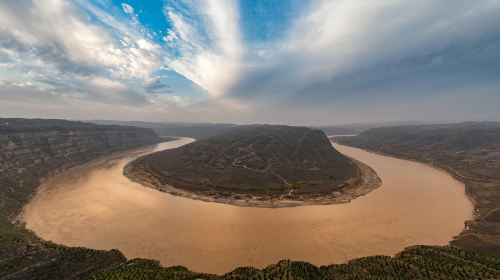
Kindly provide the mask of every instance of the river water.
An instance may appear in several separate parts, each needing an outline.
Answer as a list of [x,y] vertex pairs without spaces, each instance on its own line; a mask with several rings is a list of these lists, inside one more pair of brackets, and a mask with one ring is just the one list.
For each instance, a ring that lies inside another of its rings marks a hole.
[[27,227],[44,239],[65,245],[104,249],[118,248],[129,258],[139,257],[157,259],[164,265],[183,265],[194,271],[217,273],[225,273],[239,266],[253,266],[261,268],[282,259],[303,260],[319,265],[343,262],[353,258],[378,254],[392,255],[408,246],[419,244],[444,245],[463,229],[464,221],[472,218],[473,205],[465,195],[463,184],[444,172],[423,164],[376,154],[350,147],[333,144],[340,152],[363,162],[372,167],[383,181],[378,189],[347,204],[308,206],[275,209],[242,207],[194,200],[170,195],[133,183],[123,176],[123,168],[126,163],[138,156],[158,150],[175,148],[193,141],[187,137],[179,140],[163,143],[158,146],[110,156],[63,172],[44,182],[40,187],[35,197],[25,208],[24,220]]

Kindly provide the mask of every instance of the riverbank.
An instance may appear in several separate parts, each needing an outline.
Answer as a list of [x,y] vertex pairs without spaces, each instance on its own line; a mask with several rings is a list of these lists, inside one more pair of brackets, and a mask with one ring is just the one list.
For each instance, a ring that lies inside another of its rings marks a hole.
[[293,189],[284,195],[278,196],[262,196],[234,193],[230,194],[213,192],[207,193],[187,191],[167,184],[163,184],[154,176],[149,172],[144,170],[144,166],[140,165],[127,165],[124,169],[123,174],[132,181],[140,184],[146,187],[152,188],[172,195],[208,202],[222,203],[236,206],[245,207],[277,208],[286,207],[293,207],[309,205],[325,205],[347,203],[358,197],[362,196],[380,187],[381,181],[374,170],[367,165],[357,160],[350,158],[357,165],[359,177],[347,180],[338,190],[328,194],[308,195],[293,195]]
[[[104,158],[94,164],[67,171],[45,181],[35,200],[28,205],[25,217],[26,227],[44,239],[61,244],[99,249],[118,248],[128,259],[140,257],[159,260],[163,265],[184,265],[195,271],[215,273],[224,273],[240,266],[251,266],[262,268],[281,259],[296,259],[310,262],[315,265],[341,263],[354,258],[373,255],[393,255],[405,248],[417,244],[445,245],[463,229],[463,221],[468,219],[471,212],[461,184],[443,172],[417,163],[380,156],[344,146],[334,144],[336,149],[345,155],[358,159],[373,168],[383,182],[379,188],[348,203],[332,205],[314,205],[303,207],[264,208],[260,207],[238,207],[222,203],[210,203],[162,193],[133,182],[123,175],[124,166],[142,154],[126,155],[122,157]],[[191,142],[187,139],[165,143],[164,148],[173,148]]]
[[82,279],[98,271],[108,269],[126,261],[122,253],[116,250],[106,251],[83,248],[71,248],[45,241],[24,228],[23,224],[15,223],[16,217],[27,203],[31,203],[33,196],[41,184],[71,168],[110,154],[158,143],[162,140],[153,130],[134,127],[114,126],[101,126],[84,122],[60,120],[1,118],[0,123],[0,279]]
[[[453,248],[418,246],[399,252],[412,244],[446,244],[455,231],[446,229],[447,224],[461,214],[455,209],[436,209],[433,205],[454,205],[452,196],[447,193],[445,201],[421,201],[422,197],[410,194],[410,199],[402,197],[391,198],[391,193],[398,190],[389,186],[403,186],[386,177],[387,173],[373,162],[381,161],[361,159],[376,170],[384,180],[384,186],[347,204],[276,209],[242,208],[216,203],[208,203],[166,195],[115,176],[122,175],[125,162],[142,153],[146,147],[136,150],[102,157],[90,164],[80,164],[57,175],[47,177],[42,184],[46,186],[48,191],[40,190],[37,200],[28,203],[37,205],[29,214],[26,231],[0,218],[0,279],[23,279],[34,277],[41,279],[106,279],[117,276],[142,278],[148,275],[162,279],[178,278],[231,279],[236,276],[243,278],[291,275],[296,278],[310,278],[312,274],[317,278],[346,277],[356,270],[356,277],[388,276],[386,266],[394,277],[412,278],[425,277],[443,278],[452,276],[457,279],[498,278],[498,259]],[[407,194],[408,190],[426,188],[425,194],[443,185],[431,181],[408,185],[402,194]],[[209,272],[215,266],[220,266],[222,262],[237,263],[219,270],[219,276],[192,272],[192,270]],[[417,176],[405,175],[403,170],[392,170],[390,174],[399,174],[410,182],[418,182],[423,176],[420,170]],[[424,237],[435,230],[449,231],[445,238]],[[157,261],[130,258],[143,257],[160,260],[163,265],[186,265],[191,271],[182,266],[160,267]],[[292,262],[282,261],[275,265],[268,265],[282,259],[304,260],[308,262]],[[126,262],[125,256],[117,250],[105,251],[86,248],[119,249],[131,260]],[[426,219],[410,218],[406,214],[415,214]],[[452,215],[435,218],[448,210]],[[349,227],[349,221],[359,224],[358,228]],[[395,167],[403,167],[405,163],[399,160]],[[419,205],[426,205],[422,210],[413,209]],[[393,225],[395,221],[404,223],[408,221],[413,223]],[[355,257],[377,255],[359,260]],[[244,223],[232,227],[237,220]],[[391,201],[379,201],[384,196]],[[100,168],[104,173],[91,171]],[[235,266],[243,266],[229,273]],[[260,270],[249,266],[268,268]],[[395,248],[385,248],[396,243]]]
[[405,126],[372,130],[354,137],[338,138],[340,143],[355,147],[361,148],[374,153],[402,158],[431,165],[435,168],[445,171],[456,179],[464,183],[466,195],[474,205],[474,215],[471,220],[465,221],[465,229],[450,242],[454,246],[478,252],[486,252],[493,255],[500,256],[499,228],[500,222],[500,197],[498,191],[500,184],[498,169],[500,165],[500,143],[499,139],[500,126],[496,123],[464,123],[452,125],[433,125]]

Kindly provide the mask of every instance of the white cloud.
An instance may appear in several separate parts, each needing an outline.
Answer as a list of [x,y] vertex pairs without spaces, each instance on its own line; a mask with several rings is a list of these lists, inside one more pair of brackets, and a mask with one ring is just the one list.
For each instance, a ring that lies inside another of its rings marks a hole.
[[[480,4],[466,0],[454,1],[452,6],[448,2],[429,0],[412,2],[387,0],[373,1],[353,0],[315,1],[293,22],[283,40],[256,45],[249,48],[252,60],[244,62],[245,70],[231,90],[231,94],[249,96],[261,96],[266,99],[269,95],[284,95],[284,98],[300,95],[311,96],[311,88],[331,83],[334,79],[351,75],[386,65],[397,64],[413,59],[422,61],[421,57],[432,55],[451,47],[480,41],[485,36],[498,34],[500,1],[496,0],[485,1]],[[330,90],[330,95],[336,94]]]
[[89,85],[91,85],[104,90],[110,89],[121,90],[126,89],[126,86],[119,82],[100,77],[94,77],[89,80]]
[[174,30],[170,29],[167,31],[167,35],[163,37],[163,39],[167,44],[169,47],[174,48],[175,46],[175,41],[179,39],[178,38]]
[[[57,65],[65,71],[69,68],[79,71],[86,69],[96,71],[103,71],[120,78],[145,77],[160,67],[160,46],[153,43],[144,35],[140,31],[134,30],[134,27],[118,21],[108,14],[88,2],[81,2],[82,7],[62,0],[53,0],[49,1],[25,1],[23,5],[18,6],[7,2],[0,3],[0,35],[11,40],[5,40],[2,44],[10,44],[11,50],[28,53],[47,63]],[[89,20],[82,9],[86,9],[113,29],[97,25]]]
[[[50,90],[60,97],[71,95],[80,100],[84,99],[88,102],[106,103],[124,105],[144,106],[149,103],[144,92],[140,87],[141,80],[147,79],[163,65],[161,61],[161,47],[152,41],[145,30],[124,18],[119,18],[88,1],[66,1],[60,0],[38,1],[0,1],[0,61],[6,61],[6,65],[15,65],[9,69],[9,76],[19,80],[33,81],[42,90]],[[9,84],[18,88],[32,86],[29,84]],[[91,21],[87,14],[91,14],[99,20]],[[134,83],[139,86],[134,88]]]
[[122,8],[125,13],[130,14],[134,13],[134,8],[130,5],[126,3],[121,3]]
[[186,1],[190,11],[183,9],[176,9],[175,5],[170,5],[165,8],[165,13],[173,26],[165,38],[170,46],[175,46],[178,55],[167,57],[166,61],[170,68],[183,75],[209,92],[213,96],[224,94],[238,75],[243,48],[240,36],[239,17],[239,10],[236,2],[228,0],[206,0],[202,1]]

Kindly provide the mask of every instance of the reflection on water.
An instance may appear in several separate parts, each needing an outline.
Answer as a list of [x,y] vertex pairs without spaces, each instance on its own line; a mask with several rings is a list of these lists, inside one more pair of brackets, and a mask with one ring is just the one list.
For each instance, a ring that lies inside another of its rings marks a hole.
[[[334,144],[338,150],[371,166],[383,181],[382,186],[374,191],[347,204],[273,209],[241,207],[186,199],[159,192],[129,181],[122,173],[125,164],[139,155],[151,152],[152,148],[114,156],[66,171],[44,183],[33,201],[26,206],[25,220],[28,228],[33,230],[42,238],[66,245],[105,249],[118,248],[129,258],[138,257],[158,259],[165,265],[183,265],[195,271],[225,273],[238,266],[250,266],[263,267],[282,259],[304,260],[318,265],[342,262],[352,258],[377,254],[393,254],[408,246],[419,244],[444,245],[463,229],[464,221],[472,217],[472,205],[464,193],[464,185],[447,174],[424,164],[378,155],[361,150]],[[174,148],[192,141],[185,138],[179,140],[160,144],[154,150]]]

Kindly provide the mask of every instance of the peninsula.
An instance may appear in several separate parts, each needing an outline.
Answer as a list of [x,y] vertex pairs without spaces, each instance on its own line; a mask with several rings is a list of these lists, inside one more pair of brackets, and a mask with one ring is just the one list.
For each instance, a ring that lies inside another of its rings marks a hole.
[[162,151],[142,157],[128,164],[124,171],[127,177],[144,185],[172,194],[201,200],[232,204],[240,206],[277,207],[297,206],[307,204],[325,204],[344,203],[369,192],[380,185],[380,180],[372,169],[361,163],[343,155],[333,148],[329,140],[322,131],[310,128],[279,125],[250,125],[235,127],[215,136],[192,143],[177,149]]

